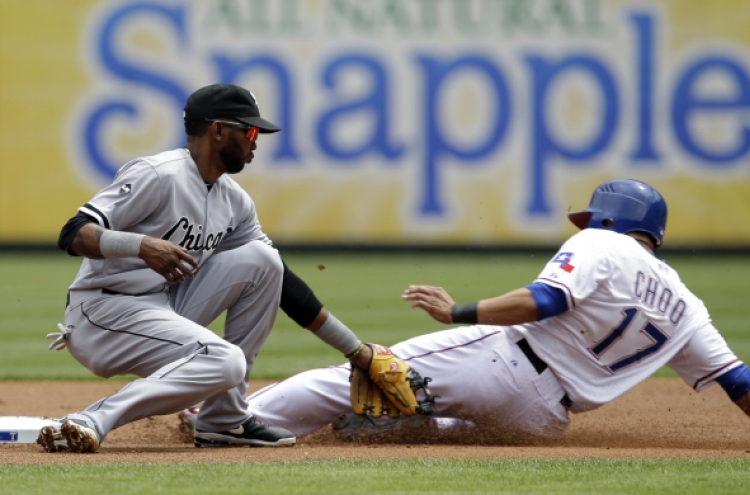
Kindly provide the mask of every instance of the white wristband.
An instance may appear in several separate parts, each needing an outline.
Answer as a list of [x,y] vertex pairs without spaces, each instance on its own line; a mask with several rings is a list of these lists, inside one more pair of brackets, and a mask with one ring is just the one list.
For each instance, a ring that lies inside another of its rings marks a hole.
[[321,327],[314,334],[328,344],[341,352],[346,356],[357,351],[361,343],[355,334],[345,325],[334,316],[329,313],[328,317]]
[[119,258],[138,257],[142,241],[145,235],[118,231],[105,230],[102,234],[99,240],[101,254],[105,258]]

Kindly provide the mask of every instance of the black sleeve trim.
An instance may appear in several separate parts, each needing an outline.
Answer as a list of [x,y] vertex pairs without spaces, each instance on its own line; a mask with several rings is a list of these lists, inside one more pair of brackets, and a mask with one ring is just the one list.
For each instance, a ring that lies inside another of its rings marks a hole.
[[89,223],[94,223],[99,224],[97,219],[85,213],[79,211],[76,215],[69,220],[62,229],[58,239],[58,248],[65,251],[72,256],[79,256],[69,250],[79,230],[85,225]]
[[307,284],[289,269],[282,259],[284,270],[280,304],[280,308],[294,321],[303,328],[307,328],[313,322],[320,312],[323,307],[322,303],[317,299],[313,292]]
[[86,203],[80,210],[92,217],[98,224],[107,229],[111,229],[107,216],[95,207],[89,203]]

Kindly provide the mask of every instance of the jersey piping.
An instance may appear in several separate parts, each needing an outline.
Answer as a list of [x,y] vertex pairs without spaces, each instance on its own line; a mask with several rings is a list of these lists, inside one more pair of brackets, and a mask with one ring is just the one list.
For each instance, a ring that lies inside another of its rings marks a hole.
[[571,309],[575,308],[576,306],[575,298],[573,297],[571,289],[566,285],[558,281],[552,279],[540,277],[536,279],[536,280],[551,286],[557,287],[563,291],[568,301],[568,308]]
[[179,346],[183,346],[184,344],[174,341],[157,337],[146,335],[136,333],[125,330],[118,330],[105,327],[93,321],[89,316],[84,310],[83,306],[81,306],[81,311],[82,313],[92,325],[93,325],[104,330],[116,333],[121,333],[143,338],[173,344]]
[[741,363],[740,359],[735,359],[721,367],[702,377],[695,382],[693,386],[693,389],[697,390],[698,387],[702,382],[707,381],[715,380],[717,374],[724,370],[729,371],[727,368],[734,364]]
[[457,345],[446,348],[428,352],[420,355],[417,355],[402,359],[405,361],[408,361],[425,357],[434,354],[438,354],[449,351],[455,349],[468,346],[478,342],[502,332],[502,330],[497,330],[471,341]]

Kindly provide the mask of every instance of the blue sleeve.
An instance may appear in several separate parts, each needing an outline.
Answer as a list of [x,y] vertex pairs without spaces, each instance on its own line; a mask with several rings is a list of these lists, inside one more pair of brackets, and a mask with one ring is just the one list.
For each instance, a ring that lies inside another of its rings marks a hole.
[[563,290],[540,282],[536,282],[526,286],[531,292],[538,309],[539,316],[539,320],[554,316],[560,315],[568,310],[568,306],[566,296]]
[[744,363],[730,371],[719,377],[715,381],[721,385],[732,401],[736,401],[745,396],[750,390],[750,370]]

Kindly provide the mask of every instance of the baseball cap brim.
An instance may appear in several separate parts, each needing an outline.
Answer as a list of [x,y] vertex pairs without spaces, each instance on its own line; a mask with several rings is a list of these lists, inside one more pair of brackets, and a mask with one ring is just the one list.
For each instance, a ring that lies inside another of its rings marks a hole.
[[279,132],[281,128],[258,116],[259,117],[248,116],[250,117],[235,117],[238,121],[258,128],[260,133],[272,133]]
[[572,213],[568,215],[569,220],[577,227],[582,230],[588,228],[589,221],[593,213],[589,211],[582,211],[580,212]]

